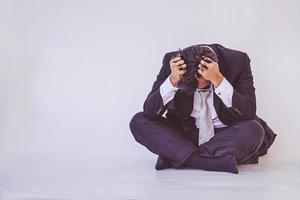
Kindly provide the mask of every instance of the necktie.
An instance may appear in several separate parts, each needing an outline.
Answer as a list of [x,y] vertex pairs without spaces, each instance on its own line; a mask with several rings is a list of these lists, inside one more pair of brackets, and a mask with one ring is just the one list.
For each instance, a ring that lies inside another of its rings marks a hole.
[[199,137],[198,144],[200,145],[210,140],[214,135],[214,130],[211,113],[207,101],[208,97],[212,91],[212,85],[207,89],[199,89],[198,92],[199,92],[201,97],[200,112],[200,118]]

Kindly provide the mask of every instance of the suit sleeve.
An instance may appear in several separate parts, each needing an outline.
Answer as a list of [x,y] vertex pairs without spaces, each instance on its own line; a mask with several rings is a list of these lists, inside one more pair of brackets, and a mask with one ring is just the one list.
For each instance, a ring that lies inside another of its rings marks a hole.
[[234,86],[232,98],[232,105],[231,107],[221,106],[221,112],[225,112],[226,119],[225,120],[229,123],[231,123],[237,121],[247,120],[254,119],[254,118],[256,114],[256,102],[255,89],[253,81],[253,77],[250,65],[250,60],[247,54],[245,54],[244,65],[244,66],[240,72],[236,81],[234,84]]
[[153,84],[151,91],[148,95],[145,101],[143,106],[144,114],[148,119],[154,120],[158,118],[163,114],[166,109],[168,105],[169,104],[164,105],[164,102],[160,92],[160,87],[168,77],[169,76],[171,72],[169,64],[170,57],[169,54],[166,54],[163,59],[162,66],[158,75],[154,83]]
[[178,88],[173,86],[170,80],[170,76],[168,76],[166,80],[160,85],[160,95],[161,95],[163,100],[163,104],[165,105],[173,99],[174,99],[176,93],[178,89]]
[[233,89],[232,85],[228,82],[228,80],[224,77],[223,81],[221,83],[214,91],[219,97],[222,101],[227,107],[232,107],[232,103]]

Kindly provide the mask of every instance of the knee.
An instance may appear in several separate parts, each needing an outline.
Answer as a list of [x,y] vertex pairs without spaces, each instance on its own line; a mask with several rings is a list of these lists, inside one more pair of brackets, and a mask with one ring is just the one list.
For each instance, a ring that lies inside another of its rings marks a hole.
[[263,140],[265,133],[263,126],[258,122],[255,120],[249,120],[245,121],[251,134],[251,138],[252,137],[258,141],[259,143]]
[[140,125],[141,122],[144,117],[144,116],[143,112],[139,112],[135,114],[130,121],[129,125],[131,130],[131,131],[135,129],[136,129],[136,127]]
[[132,118],[129,124],[130,129],[135,139],[137,139],[137,134],[141,132],[140,129],[143,125],[142,125],[144,122],[146,118],[145,117],[143,112],[139,112],[135,114]]

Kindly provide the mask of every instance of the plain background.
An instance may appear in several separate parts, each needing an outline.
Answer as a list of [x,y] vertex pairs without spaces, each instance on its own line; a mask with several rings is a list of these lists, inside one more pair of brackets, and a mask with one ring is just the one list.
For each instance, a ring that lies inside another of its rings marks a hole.
[[300,4],[298,0],[237,1],[140,1],[136,0],[120,1],[33,1],[0,0],[0,156],[35,155],[75,155],[120,158],[147,158],[155,160],[155,156],[134,141],[129,129],[129,121],[135,113],[142,110],[142,105],[159,71],[164,54],[193,44],[210,43],[219,43],[227,47],[244,51],[250,56],[257,97],[257,114],[265,120],[278,135],[277,139],[270,153],[284,159],[290,156],[299,156],[299,84],[298,86],[300,49]]

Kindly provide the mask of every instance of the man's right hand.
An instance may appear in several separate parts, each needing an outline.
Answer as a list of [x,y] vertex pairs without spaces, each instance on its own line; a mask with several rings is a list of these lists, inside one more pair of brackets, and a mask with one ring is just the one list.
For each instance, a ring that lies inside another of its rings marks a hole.
[[170,70],[171,68],[170,80],[173,86],[176,88],[179,82],[182,78],[183,74],[186,73],[186,67],[187,67],[183,59],[181,59],[180,55],[175,56],[177,57],[171,59],[170,62]]

